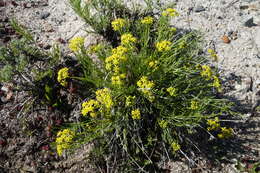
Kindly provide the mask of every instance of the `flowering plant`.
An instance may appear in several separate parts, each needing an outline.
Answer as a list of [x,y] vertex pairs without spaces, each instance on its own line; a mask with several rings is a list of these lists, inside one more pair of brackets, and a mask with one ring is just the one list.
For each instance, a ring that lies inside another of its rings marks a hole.
[[[117,16],[113,19],[108,27],[112,28],[112,35],[118,36],[112,42],[102,43],[102,54],[98,53],[91,47],[91,51],[83,46],[77,47],[71,47],[82,66],[83,71],[82,76],[73,77],[84,82],[86,88],[90,90],[90,94],[86,95],[81,107],[81,114],[84,120],[75,127],[76,144],[94,142],[94,149],[98,149],[100,154],[95,156],[112,164],[112,160],[116,160],[118,169],[122,171],[130,170],[132,166],[142,170],[148,169],[150,165],[154,165],[158,157],[163,158],[162,155],[183,153],[184,145],[188,145],[188,141],[183,141],[188,133],[196,133],[196,129],[203,123],[208,122],[208,129],[212,130],[217,129],[222,131],[217,137],[224,138],[231,135],[231,130],[216,124],[212,119],[229,111],[229,105],[224,100],[215,98],[215,94],[221,91],[221,83],[215,70],[206,64],[206,58],[198,55],[200,38],[197,32],[182,32],[170,25],[170,18],[178,16],[176,9],[168,8],[159,15],[152,16],[148,15],[138,16],[138,20]],[[99,59],[94,61],[92,57],[94,55]]]

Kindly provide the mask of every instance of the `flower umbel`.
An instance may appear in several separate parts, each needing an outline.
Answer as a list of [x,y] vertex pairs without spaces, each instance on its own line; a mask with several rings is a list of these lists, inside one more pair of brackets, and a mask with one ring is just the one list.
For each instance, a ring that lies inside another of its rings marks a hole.
[[125,25],[126,27],[127,21],[125,19],[119,18],[117,20],[116,18],[113,22],[112,20],[112,24],[111,22],[114,31],[118,31],[121,30]]
[[147,76],[143,76],[137,83],[137,85],[143,93],[147,96],[148,96],[149,101],[151,101],[151,103],[154,99],[155,98],[152,93],[151,90],[154,86],[154,83],[151,81],[149,81]]
[[141,21],[142,25],[143,24],[149,25],[152,24],[154,19],[152,18],[154,17],[146,16],[148,17],[144,17]]
[[171,44],[173,44],[169,41],[166,40],[156,43],[156,48],[159,52],[168,51],[171,49]]
[[57,152],[59,156],[61,156],[64,150],[70,148],[70,146],[73,141],[74,135],[75,137],[75,132],[70,130],[71,129],[65,129],[63,130],[58,132],[57,135],[56,142],[57,148]]
[[136,38],[130,33],[126,33],[128,34],[123,34],[121,37],[121,44],[127,46],[131,46],[135,43],[137,42],[137,38]]
[[199,108],[199,107],[198,103],[199,105],[198,101],[192,100],[191,103],[190,109],[195,110]]
[[57,79],[60,84],[65,87],[66,85],[67,87],[68,81],[67,83],[66,79],[69,78],[69,69],[66,67],[63,68],[58,71],[58,74]]
[[213,87],[215,87],[220,93],[221,91],[221,84],[219,78],[217,76],[213,76]]
[[104,89],[97,90],[96,93],[96,97],[97,101],[101,102],[99,103],[105,106],[109,111],[110,109],[113,105],[112,97],[111,96],[111,92],[108,88],[104,88]]
[[99,106],[99,102],[95,100],[92,99],[83,103],[82,104],[82,108],[81,112],[83,115],[84,116],[85,116],[89,113],[92,118],[95,118],[96,117],[95,108],[96,110]]
[[170,87],[165,90],[171,95],[169,96],[176,96],[176,93],[177,89],[173,87]]
[[210,80],[211,79],[213,74],[210,67],[207,65],[203,65],[201,66],[202,70],[201,73],[200,71],[201,76],[206,78],[206,80]]
[[231,128],[221,127],[221,133],[218,134],[218,136],[220,139],[224,139],[229,138],[233,136],[233,129]]
[[207,120],[207,124],[210,126],[206,129],[209,131],[214,130],[218,130],[220,128],[219,119],[217,116],[214,120]]
[[177,142],[173,142],[171,145],[172,148],[175,153],[177,151],[180,150],[181,147],[180,146]]
[[76,37],[72,39],[69,41],[69,46],[70,50],[74,52],[78,52],[80,49],[84,44],[84,38],[82,37]]
[[176,9],[171,8],[167,8],[166,10],[162,12],[162,16],[168,16],[172,17],[179,16],[179,14]]
[[134,109],[136,110],[132,110],[131,115],[132,113],[132,118],[136,120],[142,119],[141,118],[140,110],[138,109]]

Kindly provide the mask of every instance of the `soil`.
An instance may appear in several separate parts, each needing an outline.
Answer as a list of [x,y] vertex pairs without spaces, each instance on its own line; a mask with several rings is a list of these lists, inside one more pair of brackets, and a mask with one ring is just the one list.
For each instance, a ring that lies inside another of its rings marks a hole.
[[[234,128],[235,138],[230,141],[220,143],[223,147],[222,153],[215,154],[208,148],[203,149],[201,156],[195,159],[195,166],[190,164],[185,157],[180,161],[173,161],[165,164],[165,168],[173,173],[182,172],[241,172],[236,166],[240,162],[244,168],[244,172],[248,172],[253,165],[260,162],[260,113],[258,107],[260,103],[260,0],[218,0],[214,1],[202,0],[175,0],[176,8],[181,15],[172,20],[172,24],[176,27],[191,30],[199,30],[204,36],[205,55],[208,48],[215,50],[218,56],[218,61],[211,61],[212,66],[216,66],[220,70],[224,91],[222,96],[236,102],[236,110],[240,110],[241,116],[233,118],[228,122]],[[88,145],[84,146],[71,155],[62,157],[58,157],[51,145],[55,138],[52,132],[52,127],[61,125],[66,119],[57,111],[53,111],[46,107],[34,108],[38,111],[22,112],[25,106],[31,103],[33,99],[25,92],[12,90],[14,84],[6,83],[1,83],[0,124],[0,172],[95,172],[85,159],[88,153]],[[75,14],[66,0],[0,0],[0,45],[6,44],[12,39],[17,37],[10,28],[9,21],[14,17],[34,34],[38,44],[48,52],[52,44],[59,43],[62,47],[64,54],[69,54],[67,47],[68,40],[75,36],[79,35],[87,38],[86,46],[95,42],[95,38],[84,31],[90,28]],[[217,160],[203,155],[221,155],[220,163],[213,163]]]

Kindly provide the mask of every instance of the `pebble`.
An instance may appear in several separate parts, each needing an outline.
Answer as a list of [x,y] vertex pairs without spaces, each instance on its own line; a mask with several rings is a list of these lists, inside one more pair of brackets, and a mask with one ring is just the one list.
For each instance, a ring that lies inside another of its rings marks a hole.
[[254,23],[254,18],[253,17],[249,17],[247,18],[246,18],[244,22],[244,26],[248,27],[252,27],[257,25]]
[[195,8],[195,12],[201,12],[207,10],[202,6],[198,6]]
[[45,19],[50,16],[50,13],[48,12],[42,12],[40,15],[41,20],[42,19]]
[[224,35],[221,39],[223,40],[223,42],[228,44],[229,42],[230,44],[230,38],[229,40],[228,36]]
[[25,3],[23,4],[24,8],[31,8],[32,6],[32,4],[30,3]]

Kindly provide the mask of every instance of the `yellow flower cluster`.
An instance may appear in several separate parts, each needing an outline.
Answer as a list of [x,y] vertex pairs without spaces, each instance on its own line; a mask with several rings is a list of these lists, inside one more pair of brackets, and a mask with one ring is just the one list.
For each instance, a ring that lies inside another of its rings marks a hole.
[[173,44],[169,41],[166,40],[156,43],[156,47],[159,52],[168,51],[171,49],[171,44]]
[[176,96],[177,89],[173,87],[170,87],[165,90],[171,95],[169,96]]
[[126,103],[125,103],[127,107],[128,107],[134,104],[135,100],[136,97],[134,96],[127,96],[126,99]]
[[130,33],[125,33],[127,34],[123,34],[121,37],[121,44],[125,46],[131,46],[135,43],[137,42],[137,38],[136,38]]
[[141,118],[140,110],[138,109],[134,109],[136,110],[132,110],[131,115],[132,113],[132,118],[135,119],[140,120],[138,119],[142,119]]
[[180,150],[181,147],[180,146],[177,142],[173,142],[171,145],[172,148],[175,153],[177,151]]
[[142,25],[143,24],[149,25],[152,24],[154,19],[152,18],[154,17],[146,16],[148,17],[144,17],[141,21]]
[[162,16],[168,16],[172,17],[179,16],[179,14],[176,9],[171,8],[167,8],[166,10],[162,12]]
[[208,65],[202,65],[201,67],[202,71],[200,72],[201,76],[206,78],[206,80],[208,80],[213,79],[213,83],[212,86],[216,88],[220,93],[222,89],[221,88],[221,84],[219,78],[217,76],[213,75],[213,73],[211,69]]
[[218,134],[218,136],[220,139],[224,139],[229,138],[233,136],[233,129],[231,128],[221,127],[221,133]]
[[218,57],[216,53],[213,49],[208,49],[208,52],[215,62],[216,61],[218,60]]
[[66,79],[69,78],[69,69],[66,67],[63,68],[58,71],[57,81],[61,84],[61,85],[65,87],[65,85],[66,87],[68,83],[67,83]]
[[154,83],[151,81],[149,81],[147,76],[143,76],[137,83],[137,85],[145,95],[147,95],[150,101],[153,101],[154,100],[154,96],[152,95],[151,90],[154,86]]
[[113,54],[105,59],[106,67],[107,70],[111,70],[114,72],[112,73],[118,74],[119,72],[119,68],[120,70],[119,66],[122,61],[126,61],[127,59],[125,55],[123,55],[127,52],[127,48],[126,48],[122,46],[118,46],[118,47],[113,49],[112,52]]
[[104,88],[104,89],[97,90],[96,93],[96,97],[97,101],[98,101],[103,105],[109,110],[110,110],[113,105],[113,101],[112,99],[111,92],[108,88]]
[[84,116],[85,116],[89,113],[92,118],[95,118],[97,115],[95,111],[98,107],[99,109],[99,102],[95,100],[92,99],[83,103],[82,104],[82,108],[81,112],[83,115]]
[[213,74],[211,68],[207,65],[203,65],[201,66],[202,70],[200,73],[202,77],[204,77],[208,80],[210,80],[211,79]]
[[112,76],[111,79],[113,85],[122,85],[123,83],[122,79],[125,79],[126,77],[126,76],[124,73],[116,76]]
[[75,132],[74,132],[69,129],[65,129],[63,130],[58,132],[57,135],[56,141],[57,147],[57,152],[59,156],[61,156],[64,150],[70,148],[71,143],[73,142],[73,138],[75,137]]
[[102,49],[103,47],[103,45],[101,44],[95,44],[97,45],[93,45],[89,48],[88,52],[91,53],[96,53]]
[[217,117],[213,120],[208,120],[207,123],[209,126],[207,129],[209,131],[214,130],[218,130],[222,131],[218,134],[218,136],[220,139],[225,139],[233,136],[233,129],[231,128],[221,127],[219,122],[219,118]]
[[158,68],[158,61],[156,60],[154,61],[150,61],[148,64],[149,67],[155,70]]
[[215,87],[220,93],[222,89],[221,88],[221,84],[219,78],[217,76],[213,76],[213,87]]
[[121,45],[113,49],[112,50],[112,54],[116,54],[122,56],[129,51],[128,50],[126,47],[125,47]]
[[161,128],[164,129],[168,126],[168,122],[164,120],[160,120],[158,123]]
[[78,52],[80,49],[84,44],[84,38],[82,37],[76,37],[72,39],[69,41],[69,46],[70,50],[74,52]]
[[217,117],[213,120],[207,120],[207,124],[210,126],[206,129],[209,131],[214,130],[218,130],[220,127],[219,118]]
[[199,105],[198,101],[192,100],[191,103],[190,109],[195,110],[199,108],[199,107],[198,103]]
[[127,22],[125,19],[119,18],[117,19],[116,19],[113,21],[112,21],[111,25],[112,23],[112,27],[114,31],[118,31],[122,29],[122,28],[126,26]]

